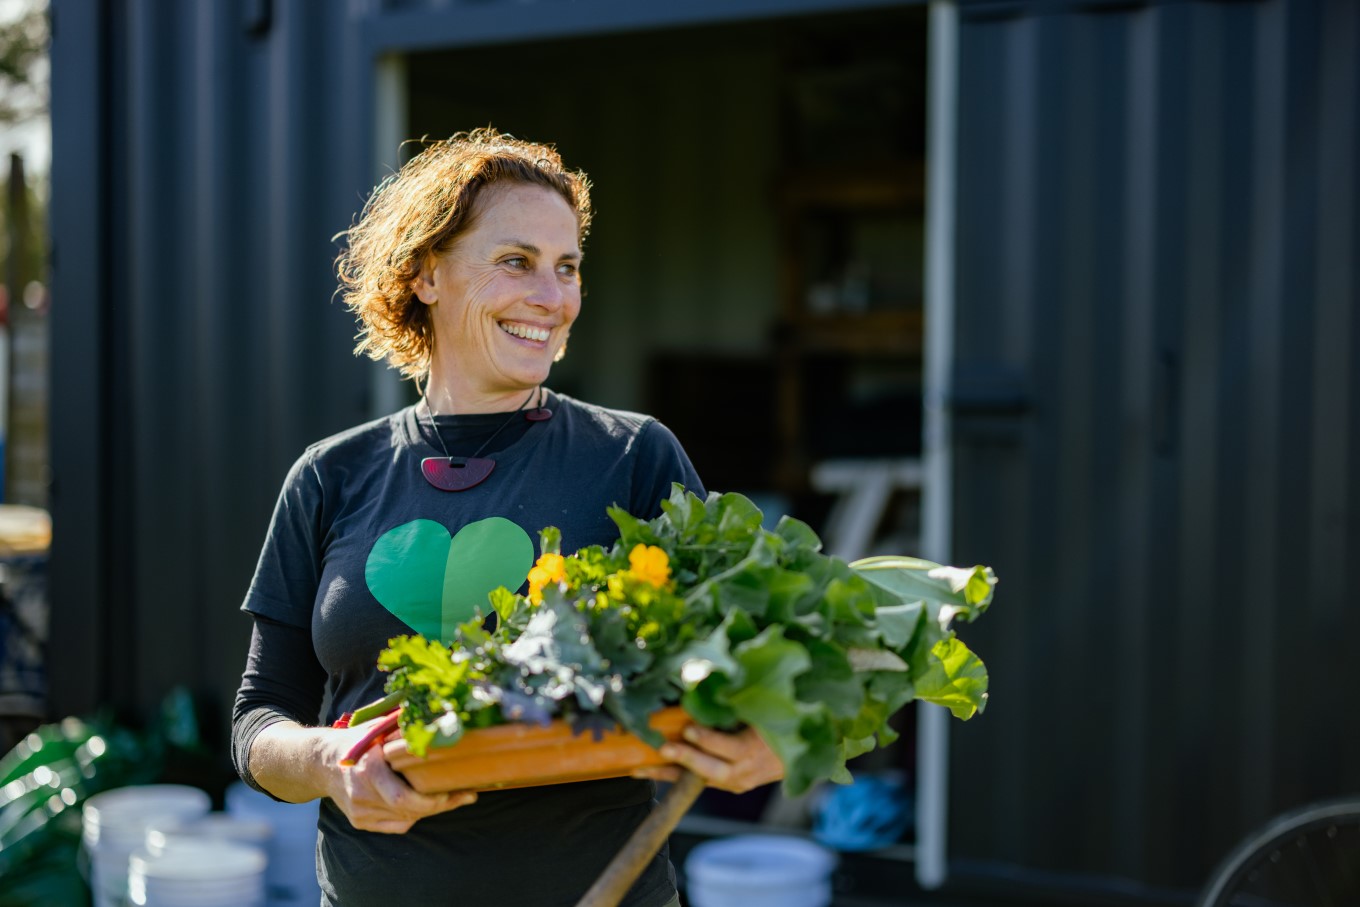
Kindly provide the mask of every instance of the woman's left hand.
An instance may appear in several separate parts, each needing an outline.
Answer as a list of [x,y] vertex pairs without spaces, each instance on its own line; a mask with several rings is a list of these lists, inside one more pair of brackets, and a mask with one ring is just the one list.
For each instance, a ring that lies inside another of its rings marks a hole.
[[748,727],[739,732],[729,733],[691,724],[683,731],[684,742],[668,742],[661,747],[659,755],[677,765],[641,768],[633,776],[672,782],[679,779],[679,767],[686,768],[705,779],[709,786],[735,793],[742,793],[783,778],[783,767],[778,758],[754,730]]

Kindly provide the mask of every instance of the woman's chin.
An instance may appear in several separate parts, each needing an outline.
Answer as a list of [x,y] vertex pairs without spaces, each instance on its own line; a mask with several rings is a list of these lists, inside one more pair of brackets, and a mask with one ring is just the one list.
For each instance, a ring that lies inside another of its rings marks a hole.
[[513,392],[526,392],[545,383],[550,373],[550,366],[540,366],[532,368],[507,369],[504,373],[507,390]]

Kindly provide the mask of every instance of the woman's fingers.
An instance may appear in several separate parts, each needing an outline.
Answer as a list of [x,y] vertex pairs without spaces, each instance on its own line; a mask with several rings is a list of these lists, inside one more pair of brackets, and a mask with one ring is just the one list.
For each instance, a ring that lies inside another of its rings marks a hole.
[[672,783],[680,779],[680,769],[672,765],[663,765],[661,766],[653,766],[641,767],[632,771],[632,777]]
[[729,790],[736,790],[734,786],[736,767],[731,763],[696,748],[678,743],[666,743],[660,750],[661,756],[703,777],[710,785]]
[[466,791],[438,794],[424,794],[414,790],[387,764],[380,751],[375,749],[366,753],[355,765],[341,769],[346,775],[347,804],[342,806],[353,825],[358,829],[386,833],[404,833],[419,819],[460,808],[476,801],[476,792]]
[[694,724],[685,727],[683,734],[685,740],[696,747],[730,761],[737,761],[744,757],[752,747],[752,740],[759,742],[759,737],[749,728],[737,733],[728,733]]
[[456,792],[444,795],[445,799],[442,805],[437,808],[436,812],[446,812],[472,804],[477,801],[477,793],[472,791],[465,791],[461,792]]
[[[738,733],[727,733],[692,725],[686,729],[684,736],[688,743],[674,742],[664,744],[659,753],[663,757],[703,777],[709,785],[733,792],[740,793],[779,779],[783,773],[782,766],[777,757],[750,727]],[[678,772],[673,777],[649,776],[661,780],[674,780]]]

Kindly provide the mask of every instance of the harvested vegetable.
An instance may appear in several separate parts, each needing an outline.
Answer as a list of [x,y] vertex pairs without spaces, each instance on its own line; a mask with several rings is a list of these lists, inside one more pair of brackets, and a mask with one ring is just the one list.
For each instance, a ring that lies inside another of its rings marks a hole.
[[383,697],[357,709],[349,716],[349,720],[346,726],[356,726],[370,720],[390,714],[400,706],[404,696],[400,693],[388,693]]
[[343,766],[352,766],[357,764],[367,750],[384,739],[389,734],[397,729],[399,714],[395,707],[391,712],[373,721],[372,725],[360,739],[344,755],[339,762]]
[[878,557],[850,563],[822,554],[820,538],[803,522],[786,516],[769,532],[759,509],[741,494],[711,494],[704,500],[676,485],[658,518],[644,522],[615,507],[608,512],[620,531],[616,544],[561,555],[559,532],[543,529],[539,557],[522,596],[501,587],[488,597],[499,623],[488,633],[480,616],[462,626],[448,645],[416,635],[394,638],[379,658],[390,702],[400,701],[399,726],[411,752],[455,744],[466,729],[507,722],[564,719],[581,731],[618,725],[657,746],[661,738],[647,726],[650,714],[678,702],[697,723],[724,730],[752,726],[784,763],[786,791],[796,796],[820,778],[848,782],[847,761],[896,739],[887,719],[913,699],[940,704],[964,720],[984,708],[988,681],[984,665],[950,630],[953,620],[971,621],[990,605],[996,579],[989,567],[953,568],[909,557]]

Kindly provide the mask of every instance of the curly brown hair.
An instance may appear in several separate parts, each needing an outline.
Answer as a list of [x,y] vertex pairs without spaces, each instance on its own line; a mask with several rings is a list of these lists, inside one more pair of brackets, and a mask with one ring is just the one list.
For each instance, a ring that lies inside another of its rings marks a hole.
[[580,241],[584,243],[592,218],[589,180],[584,172],[568,170],[554,146],[521,140],[490,127],[460,133],[429,145],[375,188],[354,225],[341,234],[347,243],[336,261],[343,301],[362,323],[355,351],[399,369],[404,377],[420,381],[429,370],[433,339],[429,310],[414,297],[412,285],[430,255],[442,255],[473,225],[479,196],[487,186],[497,183],[519,183],[544,186],[560,194],[576,214]]

